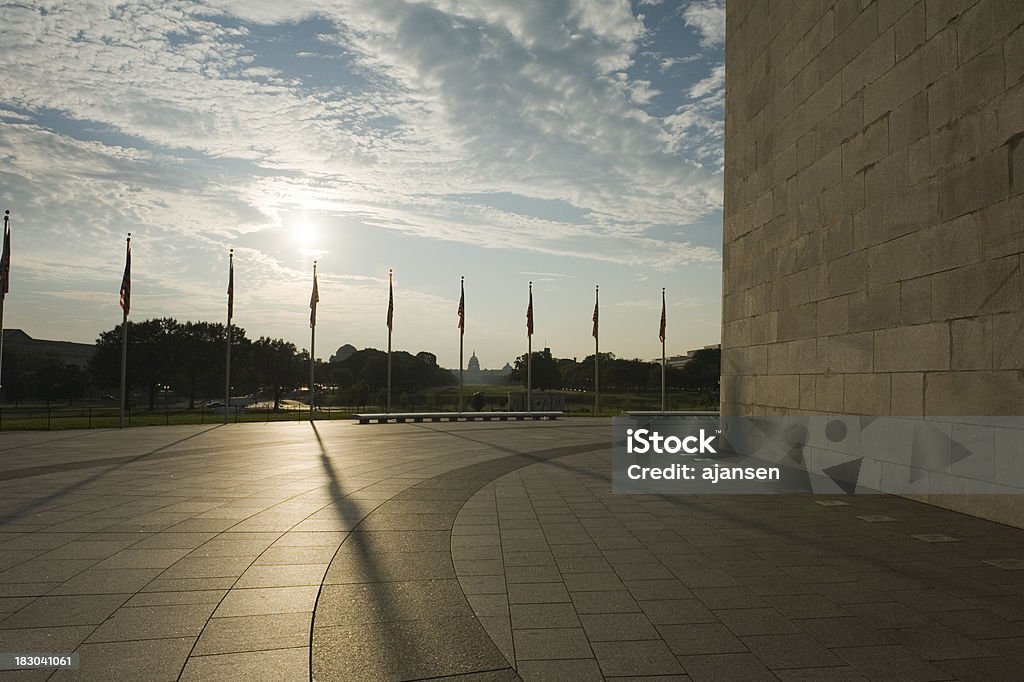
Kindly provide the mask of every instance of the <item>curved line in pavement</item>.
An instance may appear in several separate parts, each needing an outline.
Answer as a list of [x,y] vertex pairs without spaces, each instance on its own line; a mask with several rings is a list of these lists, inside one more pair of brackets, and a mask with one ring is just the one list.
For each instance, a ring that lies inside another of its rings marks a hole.
[[[314,608],[310,657],[310,678],[318,681],[420,679],[488,672],[495,679],[520,679],[472,611],[455,574],[451,554],[451,536],[454,522],[463,505],[482,487],[515,470],[544,461],[609,448],[609,441],[592,442],[518,453],[462,467],[428,479],[395,495],[366,516],[344,541],[329,566]],[[507,452],[506,447],[486,445]]]

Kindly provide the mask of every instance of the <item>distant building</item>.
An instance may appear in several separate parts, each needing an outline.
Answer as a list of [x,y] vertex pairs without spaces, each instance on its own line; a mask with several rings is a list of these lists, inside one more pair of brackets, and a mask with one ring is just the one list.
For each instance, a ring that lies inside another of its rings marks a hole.
[[[699,349],[688,350],[686,354],[666,357],[666,367],[679,368],[684,367],[689,361],[693,359],[696,353],[701,350],[715,350],[721,348],[720,344],[711,344]],[[651,361],[660,365],[661,357]]]
[[3,332],[4,350],[16,349],[32,355],[48,355],[58,357],[64,365],[74,365],[84,369],[95,351],[95,345],[63,341],[36,339],[31,337],[21,329],[5,329]]
[[503,385],[507,384],[512,368],[507,362],[501,370],[482,369],[478,358],[474,350],[470,358],[464,371],[464,382],[467,384],[490,385]]
[[345,344],[337,350],[335,354],[330,357],[329,362],[332,363],[337,363],[342,362],[350,357],[357,352],[356,348],[350,344]]

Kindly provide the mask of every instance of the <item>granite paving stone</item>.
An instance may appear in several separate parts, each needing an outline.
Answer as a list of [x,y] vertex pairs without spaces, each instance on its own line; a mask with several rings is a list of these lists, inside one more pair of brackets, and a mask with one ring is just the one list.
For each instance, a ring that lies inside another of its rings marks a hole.
[[[821,507],[810,496],[654,498],[613,494],[608,481],[608,421],[587,419],[532,423],[358,425],[334,422],[172,427],[91,433],[52,453],[35,434],[18,434],[0,469],[0,632],[4,641],[42,650],[78,649],[83,669],[57,673],[51,679],[394,679],[511,680],[680,679],[704,680],[1007,679],[1024,665],[1024,572],[1002,571],[983,562],[995,556],[1024,558],[1024,532],[898,498],[860,495],[845,506]],[[957,543],[921,543],[908,535],[939,532],[961,538]],[[17,510],[49,496],[34,514],[16,519]],[[866,525],[864,515],[888,515],[898,522]],[[69,487],[92,477],[88,491]]]
[[647,641],[611,642],[596,642],[592,644],[595,656],[605,677],[648,676],[661,676],[683,674],[684,670],[665,642],[657,639]]

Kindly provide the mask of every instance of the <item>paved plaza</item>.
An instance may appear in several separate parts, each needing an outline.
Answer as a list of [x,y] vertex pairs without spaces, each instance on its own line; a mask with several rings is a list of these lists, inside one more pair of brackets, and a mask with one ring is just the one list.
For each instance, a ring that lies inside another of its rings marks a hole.
[[553,422],[356,425],[351,423],[279,423],[0,434],[0,653],[79,653],[79,669],[0,672],[0,680],[598,680],[603,678],[677,680],[1012,680],[1024,678],[1024,569],[1024,531],[890,496],[636,496],[612,494],[610,479],[611,420],[567,420]]

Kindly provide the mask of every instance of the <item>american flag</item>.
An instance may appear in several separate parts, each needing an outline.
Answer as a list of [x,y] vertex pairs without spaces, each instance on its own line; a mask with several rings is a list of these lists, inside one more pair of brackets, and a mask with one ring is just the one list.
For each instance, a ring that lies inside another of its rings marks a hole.
[[534,317],[533,313],[532,290],[532,282],[530,288],[528,309],[527,310],[527,328],[528,336],[532,336],[534,329]]
[[662,297],[662,306],[660,322],[659,337],[660,342],[664,343],[666,336],[666,318],[665,295],[665,291],[663,288]]
[[459,319],[458,326],[462,335],[464,335],[465,327],[465,315],[464,292],[464,280],[460,284],[461,294],[458,309],[458,315]]
[[387,327],[391,333],[393,327],[393,315],[394,311],[393,292],[393,280],[392,271],[389,270],[389,299],[387,315]]
[[316,270],[316,264],[314,261],[313,283],[310,304],[311,313],[310,318],[310,324],[311,328],[314,328],[316,324],[316,311],[319,300]]
[[119,303],[126,316],[130,311],[131,275],[131,258],[130,235],[127,239],[126,254],[126,262],[120,290],[120,296]]

